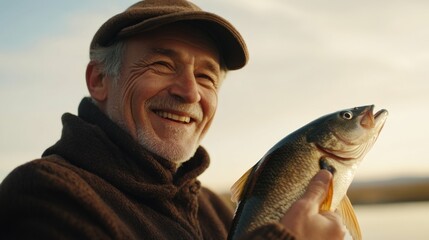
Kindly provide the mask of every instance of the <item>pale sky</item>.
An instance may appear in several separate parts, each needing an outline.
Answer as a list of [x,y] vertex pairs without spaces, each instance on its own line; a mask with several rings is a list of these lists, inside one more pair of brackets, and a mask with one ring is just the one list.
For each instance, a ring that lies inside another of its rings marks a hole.
[[[356,181],[389,178],[399,176],[429,176],[428,142],[429,64],[429,0],[363,0],[357,1],[321,0],[196,0],[197,5],[223,16],[234,24],[246,40],[250,51],[250,62],[244,69],[230,73],[221,90],[219,108],[211,130],[203,143],[211,155],[211,166],[200,178],[203,184],[219,191],[224,191],[263,156],[265,152],[286,135],[318,117],[341,109],[375,103],[377,110],[383,108],[389,110],[389,118],[376,144],[366,157],[357,172]],[[65,112],[75,113],[82,97],[87,95],[84,77],[89,45],[93,35],[102,23],[135,2],[122,0],[38,0],[0,0],[0,176],[0,181],[15,167],[38,157],[61,136],[60,116]],[[427,238],[427,205],[404,205],[358,206],[357,211],[365,239],[423,239]],[[401,221],[405,213],[409,221],[405,224]]]
[[[220,92],[220,102],[216,118],[211,130],[203,143],[212,157],[211,167],[200,179],[208,186],[218,190],[226,189],[249,168],[255,164],[265,152],[279,140],[291,132],[322,115],[346,108],[375,103],[377,109],[386,108],[390,114],[378,141],[358,169],[356,180],[380,179],[406,175],[429,175],[428,141],[429,65],[429,1],[369,0],[354,1],[332,0],[326,1],[312,0],[302,1],[268,0],[260,1],[238,0],[199,0],[194,2],[203,8],[228,18],[240,31],[247,42],[251,57],[248,65],[244,69],[230,73]],[[0,121],[0,181],[15,167],[40,156],[45,149],[56,142],[61,132],[60,116],[65,112],[75,113],[82,97],[87,95],[84,77],[89,45],[94,33],[107,18],[131,5],[133,1],[98,0],[92,1],[29,1],[12,1],[0,0],[0,106],[2,110]]]

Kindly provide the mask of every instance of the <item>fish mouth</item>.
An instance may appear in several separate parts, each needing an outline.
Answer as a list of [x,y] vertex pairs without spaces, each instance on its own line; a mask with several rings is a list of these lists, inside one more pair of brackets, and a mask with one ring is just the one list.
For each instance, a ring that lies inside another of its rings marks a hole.
[[362,113],[362,118],[360,122],[361,126],[368,129],[375,128],[377,129],[382,127],[387,117],[388,113],[387,109],[382,109],[375,113],[376,114],[373,113],[374,109],[374,105],[371,105],[366,107],[366,108]]
[[386,120],[388,115],[388,111],[385,109],[380,109],[374,116],[375,126],[381,129],[383,126]]
[[371,129],[372,128],[377,128],[375,129],[381,128],[387,118],[388,112],[387,110],[383,109],[380,110],[374,114],[373,113],[374,109],[374,105],[371,105],[367,107],[363,113],[363,116],[360,122],[361,126],[365,128]]

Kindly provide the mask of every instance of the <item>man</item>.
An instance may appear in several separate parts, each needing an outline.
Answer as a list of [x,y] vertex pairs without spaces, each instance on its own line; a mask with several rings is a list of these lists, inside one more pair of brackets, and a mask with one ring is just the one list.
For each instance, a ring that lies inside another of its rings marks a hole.
[[[238,31],[227,21],[216,15],[205,12],[190,2],[179,0],[146,0],[135,4],[123,12],[109,19],[96,33],[90,47],[90,60],[86,72],[86,82],[91,97],[83,99],[79,106],[78,117],[67,113],[62,116],[63,132],[60,140],[44,152],[42,158],[18,167],[0,185],[0,234],[2,239],[225,239],[234,213],[216,194],[201,186],[196,178],[208,167],[209,158],[206,152],[199,144],[209,128],[215,114],[219,89],[228,71],[241,68],[246,64],[248,57],[246,46]],[[273,223],[256,230],[242,239],[334,239],[343,237],[344,232],[337,217],[332,213],[319,214],[318,206],[322,202],[331,174],[323,170],[314,179],[303,199],[297,202],[285,216],[281,223]]]

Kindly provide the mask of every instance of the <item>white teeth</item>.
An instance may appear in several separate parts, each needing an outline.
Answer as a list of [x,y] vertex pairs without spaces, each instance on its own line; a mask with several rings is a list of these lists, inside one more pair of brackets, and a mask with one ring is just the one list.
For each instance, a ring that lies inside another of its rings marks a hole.
[[191,117],[184,116],[180,116],[175,114],[164,112],[156,112],[156,114],[163,118],[170,119],[181,122],[185,123],[189,123],[191,119],[189,118]]

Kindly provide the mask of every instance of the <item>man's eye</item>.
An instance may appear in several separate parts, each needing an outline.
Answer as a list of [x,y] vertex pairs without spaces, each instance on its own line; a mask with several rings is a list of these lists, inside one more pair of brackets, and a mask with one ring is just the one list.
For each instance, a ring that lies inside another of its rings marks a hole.
[[153,65],[161,66],[163,67],[172,68],[170,64],[168,62],[160,61],[156,61],[158,62],[154,62]]
[[170,72],[174,71],[174,67],[169,63],[164,61],[159,61],[152,63],[152,67],[157,71],[164,72]]
[[211,81],[213,81],[212,77],[208,75],[204,74],[200,74],[196,77],[204,79]]
[[212,76],[208,74],[199,74],[195,76],[197,77],[195,78],[200,79],[200,80],[203,84],[212,86],[217,87],[217,83],[216,78],[215,78]]

